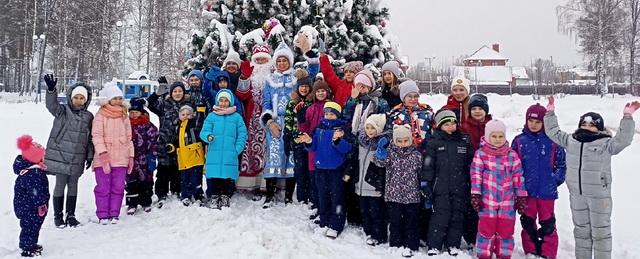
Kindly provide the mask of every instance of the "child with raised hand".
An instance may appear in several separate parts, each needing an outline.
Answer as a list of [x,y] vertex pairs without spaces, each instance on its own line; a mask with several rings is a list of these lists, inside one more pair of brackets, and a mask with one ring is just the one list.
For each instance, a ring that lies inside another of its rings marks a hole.
[[157,151],[158,147],[157,140],[159,133],[157,127],[150,122],[149,115],[144,108],[145,99],[135,97],[130,100],[129,117],[132,129],[132,139],[134,147],[134,164],[132,173],[127,175],[125,188],[126,192],[126,203],[128,207],[127,214],[131,215],[135,214],[139,204],[145,212],[150,212],[152,201],[154,180],[153,175],[156,165],[155,156],[157,156]]
[[207,116],[202,129],[199,134],[201,139],[208,144],[206,159],[207,196],[209,197],[208,208],[217,208],[230,207],[230,198],[235,190],[236,182],[239,176],[238,166],[239,162],[238,156],[244,149],[246,142],[247,131],[242,116],[235,112],[233,93],[227,89],[222,89],[217,93],[214,111]]
[[437,256],[444,247],[450,255],[455,256],[459,254],[461,239],[463,232],[463,222],[465,214],[465,210],[470,202],[469,185],[470,185],[469,168],[474,153],[468,137],[460,131],[457,124],[458,120],[455,113],[450,110],[441,110],[435,115],[436,127],[432,137],[427,144],[426,153],[422,170],[422,178],[426,199],[433,203],[433,213],[429,223],[428,238],[428,256]]
[[105,98],[93,121],[92,130],[92,140],[95,147],[95,151],[98,155],[98,160],[93,163],[97,184],[94,190],[96,205],[97,208],[96,213],[100,224],[105,225],[109,223],[114,224],[118,224],[120,212],[124,195],[125,181],[126,174],[131,174],[134,164],[134,149],[132,139],[132,132],[130,120],[128,116],[128,104],[124,102],[122,91],[114,84],[107,84],[99,94]]
[[22,251],[21,256],[26,257],[40,256],[44,248],[38,244],[39,233],[45,218],[48,211],[48,202],[50,197],[48,180],[44,171],[47,168],[43,162],[46,150],[40,144],[33,142],[32,137],[28,135],[24,135],[17,139],[17,146],[21,152],[14,160],[13,168],[14,172],[17,176],[15,183],[13,204],[15,214],[20,221],[21,232],[19,238],[19,246]]
[[[57,100],[57,78],[49,74],[43,78],[47,86],[46,103],[47,110],[54,116],[53,126],[51,130],[47,144],[47,152],[45,156],[45,162],[48,166],[46,170],[47,174],[54,174],[56,179],[53,194],[54,224],[59,228],[63,228],[67,226],[75,227],[81,224],[75,217],[77,198],[78,182],[85,169],[90,169],[94,156],[94,148],[91,138],[92,123],[94,118],[93,114],[87,110],[91,102],[92,92],[89,86],[80,81],[66,90],[67,104],[60,104]],[[65,206],[66,217],[64,217],[63,210]],[[66,190],[66,206],[65,203],[65,188]]]
[[339,119],[341,114],[341,109],[340,105],[334,102],[327,102],[324,106],[324,118],[313,132],[312,137],[304,133],[295,140],[299,143],[306,143],[308,150],[316,153],[314,162],[316,167],[316,183],[318,188],[320,224],[321,227],[329,227],[325,234],[329,238],[335,239],[342,232],[346,220],[343,208],[344,204],[344,185],[343,181],[344,173],[342,169],[347,154],[351,152],[352,146],[345,134],[345,121]]
[[506,127],[502,121],[494,119],[486,123],[485,134],[481,139],[480,148],[475,153],[471,167],[471,202],[474,209],[479,212],[478,234],[476,244],[476,254],[479,259],[490,259],[494,253],[497,258],[511,258],[514,246],[514,241],[513,237],[515,224],[515,217],[516,209],[521,215],[525,207],[527,194],[522,173],[521,162],[516,152],[511,149],[506,140]]
[[389,246],[396,247],[404,248],[402,255],[405,257],[412,257],[418,250],[419,246],[418,211],[420,204],[420,181],[419,177],[423,163],[421,154],[413,144],[411,127],[406,124],[393,126],[393,142],[391,146],[386,138],[381,138],[378,142],[376,154],[374,162],[379,166],[386,168],[386,176],[384,198],[387,203],[389,218]]
[[601,114],[593,112],[586,113],[580,117],[577,130],[572,134],[560,130],[555,112],[554,98],[550,96],[544,119],[544,127],[547,134],[554,142],[566,149],[567,155],[566,167],[567,165],[566,181],[570,196],[570,204],[574,226],[575,252],[575,257],[580,259],[587,258],[611,258],[612,244],[611,221],[612,204],[611,189],[612,180],[611,169],[611,157],[618,154],[632,143],[635,127],[635,123],[632,116],[640,107],[640,102],[636,101],[626,104],[618,131],[614,137],[606,128]]
[[[522,133],[513,139],[512,148],[519,156],[521,160],[524,174],[525,185],[528,195],[525,209],[520,218],[523,230],[521,234],[524,253],[551,259],[556,258],[558,247],[558,237],[555,224],[554,204],[559,195],[557,189],[564,181],[566,169],[565,162],[565,153],[564,149],[552,141],[545,133],[543,122],[546,110],[542,105],[536,104],[529,107],[526,112],[526,123]],[[541,227],[537,228],[536,219]]]

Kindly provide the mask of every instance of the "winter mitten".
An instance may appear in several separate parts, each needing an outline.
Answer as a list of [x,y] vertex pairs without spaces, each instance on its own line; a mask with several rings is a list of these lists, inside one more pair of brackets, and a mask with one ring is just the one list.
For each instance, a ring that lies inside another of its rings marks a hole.
[[249,78],[252,74],[254,68],[251,66],[251,62],[249,61],[242,61],[240,67],[241,73],[243,78]]
[[38,215],[41,217],[47,216],[46,215],[48,211],[48,207],[45,203],[45,205],[38,206]]
[[104,153],[99,154],[98,158],[105,174],[109,174],[110,172],[110,157],[108,153],[106,152],[102,152]]
[[387,138],[385,137],[381,137],[378,142],[375,156],[378,160],[382,160],[386,159],[388,155],[388,151],[387,148],[389,144],[389,142]]
[[44,80],[47,86],[47,90],[51,92],[52,91],[54,91],[58,80],[58,79],[53,77],[55,76],[51,74],[48,74],[44,76]]
[[281,132],[281,130],[279,126],[275,121],[271,120],[268,124],[268,127],[271,133],[272,137],[276,138],[280,138]]
[[623,112],[624,115],[628,115],[630,116],[634,114],[639,108],[640,110],[640,102],[638,101],[633,101],[635,102],[628,103],[626,104],[624,109]]
[[555,108],[554,101],[554,97],[552,96],[550,96],[546,99],[548,99],[548,103],[546,107],[547,112],[553,112]]
[[482,198],[480,194],[472,194],[471,197],[471,204],[473,209],[477,212],[478,212],[482,209],[483,205]]
[[516,198],[515,207],[515,208],[519,214],[522,214],[524,211],[526,207],[526,197],[525,197],[520,196]]
[[297,34],[296,40],[294,43],[294,45],[302,50],[302,53],[305,53],[311,50],[311,43],[307,36],[301,31]]
[[426,200],[431,200],[432,195],[432,191],[430,186],[429,185],[427,181],[422,181],[420,187],[421,185],[421,192],[425,199]]
[[160,84],[156,89],[155,94],[159,96],[161,96],[169,92],[169,86],[166,84]]
[[127,172],[127,174],[131,174],[133,169],[134,163],[134,159],[133,157],[129,157]]
[[299,102],[299,103],[295,105],[294,110],[297,114],[304,106],[306,104],[302,101]]

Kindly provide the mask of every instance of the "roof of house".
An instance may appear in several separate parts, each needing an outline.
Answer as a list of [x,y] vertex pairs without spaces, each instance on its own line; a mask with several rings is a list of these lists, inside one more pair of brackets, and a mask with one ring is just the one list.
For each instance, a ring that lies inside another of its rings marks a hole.
[[506,58],[500,54],[500,53],[485,45],[484,45],[470,56],[468,58],[464,59],[465,61],[470,60],[508,60],[508,58]]
[[503,66],[482,66],[476,67],[454,66],[452,70],[451,76],[454,77],[460,75],[462,75],[471,81],[471,85],[509,85],[509,84],[514,76],[511,70],[511,67]]

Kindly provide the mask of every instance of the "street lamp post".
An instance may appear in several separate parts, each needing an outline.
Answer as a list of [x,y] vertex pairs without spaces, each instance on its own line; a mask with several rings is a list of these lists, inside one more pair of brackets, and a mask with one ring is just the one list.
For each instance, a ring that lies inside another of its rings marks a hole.
[[35,81],[37,85],[37,93],[35,101],[37,103],[41,102],[41,80],[43,71],[44,55],[44,49],[43,47],[46,36],[43,34],[39,35],[33,35],[33,40],[35,41],[36,45],[35,49],[38,53],[38,74],[37,78]]

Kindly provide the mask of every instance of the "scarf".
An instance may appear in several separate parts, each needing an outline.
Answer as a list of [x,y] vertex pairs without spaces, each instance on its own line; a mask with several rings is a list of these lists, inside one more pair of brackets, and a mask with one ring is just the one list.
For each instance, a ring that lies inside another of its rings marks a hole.
[[123,103],[123,105],[119,106],[114,106],[108,103],[104,105],[103,105],[99,112],[106,117],[111,118],[119,118],[126,117],[127,115],[127,109],[128,109],[127,105]]
[[505,142],[505,144],[500,147],[495,147],[491,144],[487,142],[485,142],[481,149],[486,153],[493,156],[506,156],[511,149],[507,142]]
[[377,106],[378,99],[376,96],[374,99],[368,100],[368,104],[366,110],[363,111],[363,106],[365,101],[360,102],[356,105],[355,110],[352,121],[352,132],[355,136],[362,129],[366,126],[364,124],[371,113],[372,114]]
[[603,131],[599,132],[593,132],[583,129],[577,129],[572,135],[573,138],[578,141],[582,143],[588,143],[603,138],[611,137],[608,133]]
[[130,119],[131,123],[131,126],[134,127],[139,125],[143,125],[149,123],[150,121],[149,117],[146,115],[144,114],[135,119]]
[[225,108],[220,107],[216,105],[212,108],[212,112],[220,116],[227,115],[235,113],[237,109],[236,106],[233,106]]

